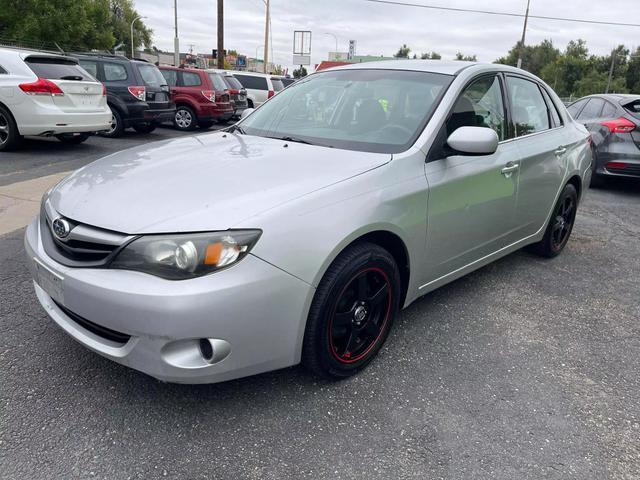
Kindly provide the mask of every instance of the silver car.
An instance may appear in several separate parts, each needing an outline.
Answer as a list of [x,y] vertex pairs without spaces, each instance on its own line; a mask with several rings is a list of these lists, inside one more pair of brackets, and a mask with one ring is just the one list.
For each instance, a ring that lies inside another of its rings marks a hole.
[[507,66],[470,63],[416,60],[360,64],[314,74],[290,86],[226,131],[160,142],[110,155],[71,174],[44,196],[40,215],[27,227],[25,242],[38,300],[52,319],[73,338],[99,354],[164,381],[190,383],[217,382],[302,363],[316,373],[331,377],[347,377],[367,366],[382,346],[399,311],[426,293],[525,246],[548,258],[560,253],[570,237],[579,201],[590,179],[592,158],[587,129],[573,121],[555,93],[535,76]]

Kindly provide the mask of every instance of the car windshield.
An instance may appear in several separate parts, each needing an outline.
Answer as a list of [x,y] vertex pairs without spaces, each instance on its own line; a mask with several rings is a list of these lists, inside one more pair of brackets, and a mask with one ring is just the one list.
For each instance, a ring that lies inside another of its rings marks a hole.
[[241,122],[242,131],[248,134],[352,150],[386,153],[396,153],[406,150],[415,140],[426,124],[453,78],[449,75],[411,71],[354,69],[322,72],[297,82],[271,99]]
[[138,66],[138,70],[141,76],[145,85],[155,87],[160,86],[167,85],[167,82],[157,67],[153,65],[142,64]]

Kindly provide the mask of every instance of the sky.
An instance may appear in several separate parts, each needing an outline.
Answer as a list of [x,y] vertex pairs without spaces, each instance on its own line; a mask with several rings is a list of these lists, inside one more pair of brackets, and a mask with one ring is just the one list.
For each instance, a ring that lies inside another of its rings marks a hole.
[[[338,37],[338,51],[347,51],[350,38],[357,41],[356,55],[392,55],[405,43],[416,53],[436,51],[446,59],[452,59],[458,51],[468,55],[477,55],[479,61],[491,62],[503,55],[521,38],[523,18],[429,10],[420,8],[370,3],[363,0],[271,0],[272,47],[274,62],[291,68],[294,30],[312,30],[312,66],[327,58],[328,52],[335,50],[335,39],[329,33]],[[603,55],[620,43],[633,47],[640,45],[640,28],[583,24],[537,19],[530,19],[527,31],[526,44],[537,43],[545,39],[552,39],[555,45],[563,49],[571,39],[584,38],[591,52]],[[265,9],[263,0],[224,0],[225,49],[233,49],[250,57],[263,57]],[[640,0],[601,1],[597,0],[531,0],[530,14],[640,24]],[[216,0],[178,0],[178,25],[181,51],[188,51],[191,43],[196,53],[210,53],[216,46]],[[173,0],[135,0],[136,10],[147,19],[143,21],[154,30],[154,44],[164,50],[172,51],[174,33]],[[524,14],[527,0],[408,0],[409,3],[488,10]]]

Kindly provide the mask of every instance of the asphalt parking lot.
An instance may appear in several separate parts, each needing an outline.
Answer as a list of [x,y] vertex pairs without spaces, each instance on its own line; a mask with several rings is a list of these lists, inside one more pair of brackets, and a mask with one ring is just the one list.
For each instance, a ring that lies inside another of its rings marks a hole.
[[[589,191],[581,205],[573,235],[564,253],[555,260],[545,260],[520,251],[422,298],[402,313],[382,353],[363,374],[336,384],[318,380],[297,367],[221,384],[197,386],[165,384],[93,354],[68,337],[45,315],[35,299],[22,244],[23,229],[0,237],[0,479],[130,478],[247,479],[313,478],[576,479],[640,479],[640,183],[616,181],[606,189]],[[21,152],[1,155],[0,185],[70,170],[121,147],[182,135],[166,128],[147,135],[130,134],[121,141],[93,138],[77,148],[50,141],[30,141]]]

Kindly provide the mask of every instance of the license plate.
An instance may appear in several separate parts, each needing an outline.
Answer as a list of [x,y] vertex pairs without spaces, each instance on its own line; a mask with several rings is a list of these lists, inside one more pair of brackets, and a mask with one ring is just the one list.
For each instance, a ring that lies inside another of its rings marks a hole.
[[52,299],[61,304],[64,305],[63,277],[57,274],[41,263],[38,259],[34,258],[36,273],[36,282]]

